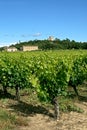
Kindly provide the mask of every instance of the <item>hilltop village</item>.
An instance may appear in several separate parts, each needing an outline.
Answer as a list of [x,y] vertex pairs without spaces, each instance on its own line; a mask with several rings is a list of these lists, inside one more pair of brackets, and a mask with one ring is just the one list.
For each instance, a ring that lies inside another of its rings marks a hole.
[[87,49],[87,42],[77,42],[73,40],[71,40],[67,38],[63,40],[57,39],[59,38],[54,38],[53,36],[49,36],[48,39],[43,40],[39,40],[35,39],[37,40],[33,40],[22,42],[20,42],[20,41],[14,45],[15,44],[10,45],[9,47],[5,46],[0,48],[0,51],[14,52],[17,51],[28,51],[43,50],[55,50],[64,49],[62,50],[69,49]]

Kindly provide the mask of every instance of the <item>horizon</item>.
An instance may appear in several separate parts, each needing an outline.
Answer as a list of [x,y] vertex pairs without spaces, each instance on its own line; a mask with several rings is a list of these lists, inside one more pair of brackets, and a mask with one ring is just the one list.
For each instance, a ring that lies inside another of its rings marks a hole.
[[[16,46],[14,45],[19,44],[20,44],[24,42],[28,42],[36,40],[48,40],[48,39],[50,36],[46,39],[35,39],[26,41],[22,41],[18,40],[20,41],[13,43],[8,43],[5,45],[0,46],[0,48],[3,47],[8,47],[12,45]],[[70,43],[72,40],[73,42],[73,40],[78,43],[87,43],[86,41],[84,42],[79,41],[75,41],[74,39],[71,40],[68,38],[62,39],[56,37],[56,39],[55,37],[53,41],[57,39],[61,40],[61,41],[69,39],[67,40],[70,40]]]

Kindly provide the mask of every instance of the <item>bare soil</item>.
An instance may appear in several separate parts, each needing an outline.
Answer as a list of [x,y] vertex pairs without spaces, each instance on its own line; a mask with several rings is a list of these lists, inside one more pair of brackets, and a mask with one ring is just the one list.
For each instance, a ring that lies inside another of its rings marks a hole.
[[28,116],[27,118],[28,122],[28,126],[21,126],[17,129],[22,130],[87,130],[87,102],[79,102],[81,103],[76,103],[76,105],[84,110],[84,112],[83,113],[71,112],[73,111],[66,113],[62,113],[60,119],[57,121],[54,120],[54,118],[52,118],[46,115],[40,114],[38,113],[32,116]]

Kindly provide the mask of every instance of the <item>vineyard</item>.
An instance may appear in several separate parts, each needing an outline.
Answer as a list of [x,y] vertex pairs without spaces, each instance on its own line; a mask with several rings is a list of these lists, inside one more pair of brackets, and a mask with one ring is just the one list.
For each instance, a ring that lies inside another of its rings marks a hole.
[[15,96],[18,101],[20,100],[20,90],[24,89],[26,88],[31,90],[32,89],[37,95],[40,101],[51,103],[53,105],[54,105],[55,114],[55,118],[58,119],[59,119],[60,114],[59,109],[59,100],[58,100],[61,96],[65,97],[70,94],[69,89],[72,88],[76,95],[77,96],[79,97],[78,88],[78,86],[82,84],[87,81],[87,52],[86,50],[82,51],[84,50],[75,51],[77,50],[68,50],[64,51],[62,50],[60,51],[46,51],[26,52],[14,52],[8,53],[10,52],[4,52],[0,53],[0,83],[3,89],[3,93],[6,95],[8,93],[8,89],[10,88],[15,90]]

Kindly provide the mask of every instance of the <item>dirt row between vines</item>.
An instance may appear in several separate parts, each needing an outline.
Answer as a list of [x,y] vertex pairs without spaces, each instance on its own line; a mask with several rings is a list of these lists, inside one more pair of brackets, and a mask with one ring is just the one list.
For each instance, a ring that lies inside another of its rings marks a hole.
[[62,113],[60,119],[57,121],[56,121],[52,118],[46,115],[40,114],[36,114],[32,116],[28,116],[27,118],[28,122],[28,126],[21,126],[17,129],[22,130],[87,130],[87,102],[84,102],[80,103],[76,103],[76,105],[84,110],[84,112],[82,113],[72,112],[68,113],[70,112],[66,113]]

